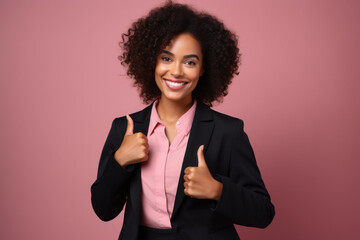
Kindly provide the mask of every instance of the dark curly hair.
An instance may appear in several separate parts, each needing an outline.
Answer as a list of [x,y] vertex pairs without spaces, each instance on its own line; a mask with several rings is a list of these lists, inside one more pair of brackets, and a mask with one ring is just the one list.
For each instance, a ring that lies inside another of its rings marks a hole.
[[189,33],[195,37],[201,44],[203,56],[203,63],[205,67],[205,72],[199,79],[198,83],[192,94],[196,100],[211,106],[214,101],[221,102],[223,98],[228,93],[227,89],[233,77],[237,72],[240,61],[240,54],[237,45],[237,37],[232,32],[225,28],[224,24],[215,17],[203,12],[198,12],[186,5],[174,3],[170,0],[162,6],[151,10],[149,14],[133,23],[126,33],[122,34],[122,40],[119,44],[123,51],[119,59],[124,66],[128,66],[127,75],[135,80],[134,84],[140,91],[140,96],[146,104],[160,97],[161,93],[157,86],[154,78],[154,74],[157,61],[157,57],[162,49],[166,47],[174,37],[182,33]]

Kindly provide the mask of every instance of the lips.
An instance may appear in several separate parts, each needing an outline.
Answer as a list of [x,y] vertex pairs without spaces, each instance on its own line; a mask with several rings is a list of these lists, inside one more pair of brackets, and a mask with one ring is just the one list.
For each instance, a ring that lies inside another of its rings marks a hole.
[[188,82],[180,81],[176,81],[167,79],[163,79],[169,89],[170,88],[172,90],[179,90],[183,88],[187,83]]

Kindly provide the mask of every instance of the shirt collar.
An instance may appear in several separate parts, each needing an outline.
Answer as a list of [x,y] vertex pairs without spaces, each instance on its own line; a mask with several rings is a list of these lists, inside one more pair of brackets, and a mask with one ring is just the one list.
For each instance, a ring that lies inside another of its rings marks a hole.
[[[178,133],[183,132],[186,136],[190,132],[193,120],[195,113],[197,103],[195,99],[190,109],[179,118],[176,124],[176,128],[178,132]],[[163,124],[160,118],[156,109],[157,103],[158,105],[158,100],[156,100],[153,105],[152,107],[150,120],[149,124],[148,135],[152,135],[155,129],[159,124],[163,125]]]
[[150,122],[149,124],[148,135],[152,135],[152,132],[153,134],[155,128],[158,124],[162,124],[162,122],[157,112],[156,107],[158,103],[158,100],[156,100],[153,104],[151,112]]
[[178,133],[182,132],[186,135],[188,135],[191,129],[192,124],[195,113],[196,107],[196,100],[194,100],[194,102],[190,109],[180,117],[176,124],[176,128]]

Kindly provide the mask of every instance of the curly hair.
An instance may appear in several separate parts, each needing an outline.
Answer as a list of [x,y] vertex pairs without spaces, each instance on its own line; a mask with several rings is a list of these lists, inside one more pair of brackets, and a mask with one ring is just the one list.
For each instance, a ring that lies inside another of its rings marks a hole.
[[228,86],[237,72],[240,61],[240,54],[237,45],[237,36],[227,29],[222,22],[215,17],[206,13],[198,12],[187,5],[179,4],[169,1],[162,6],[151,10],[147,16],[139,19],[133,23],[126,33],[122,34],[122,40],[119,44],[122,49],[123,53],[118,57],[122,65],[127,66],[127,75],[135,80],[134,84],[140,91],[140,96],[146,104],[160,97],[161,93],[157,86],[154,78],[154,74],[158,56],[161,50],[167,46],[174,37],[182,33],[189,33],[195,37],[201,44],[203,56],[203,63],[205,67],[205,72],[199,79],[198,83],[192,94],[195,99],[211,107],[214,101],[221,102],[223,98],[228,92]]

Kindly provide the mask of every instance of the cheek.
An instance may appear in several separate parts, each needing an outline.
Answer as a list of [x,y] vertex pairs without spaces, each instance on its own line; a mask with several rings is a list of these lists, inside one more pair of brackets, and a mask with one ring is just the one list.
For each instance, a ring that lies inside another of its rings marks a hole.
[[200,76],[200,72],[199,70],[196,70],[188,72],[188,75],[187,75],[189,79],[191,79],[193,81],[198,81],[198,80]]
[[155,75],[161,76],[165,74],[167,70],[166,66],[165,66],[162,64],[157,64],[155,70]]

